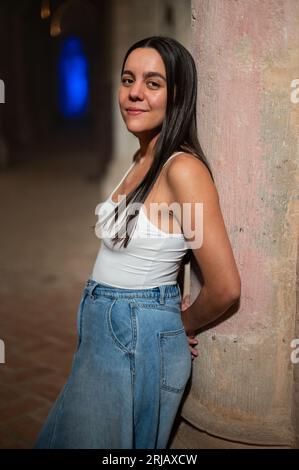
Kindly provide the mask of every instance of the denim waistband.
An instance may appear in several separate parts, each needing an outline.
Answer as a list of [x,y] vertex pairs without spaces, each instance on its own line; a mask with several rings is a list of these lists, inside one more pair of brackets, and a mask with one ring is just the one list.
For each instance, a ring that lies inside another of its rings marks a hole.
[[92,279],[88,279],[86,283],[85,288],[89,293],[91,297],[95,294],[104,295],[115,298],[151,298],[159,300],[160,304],[163,304],[165,298],[171,298],[179,296],[181,301],[181,293],[180,288],[178,283],[168,285],[166,284],[151,288],[139,289],[129,289],[117,287],[110,285],[99,283]]

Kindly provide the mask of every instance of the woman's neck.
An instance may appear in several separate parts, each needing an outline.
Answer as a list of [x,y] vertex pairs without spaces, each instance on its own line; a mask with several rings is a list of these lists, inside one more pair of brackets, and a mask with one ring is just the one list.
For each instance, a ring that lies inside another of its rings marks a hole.
[[147,163],[152,162],[153,159],[154,149],[156,142],[159,136],[159,132],[158,134],[156,134],[152,137],[145,139],[139,139],[140,145],[136,159],[141,165],[143,165]]

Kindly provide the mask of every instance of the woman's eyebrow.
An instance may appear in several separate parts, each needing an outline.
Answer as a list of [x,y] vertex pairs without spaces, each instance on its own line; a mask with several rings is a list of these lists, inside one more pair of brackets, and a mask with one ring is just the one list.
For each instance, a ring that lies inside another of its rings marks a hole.
[[[166,78],[161,74],[158,72],[151,71],[143,73],[143,77],[145,78],[154,77],[152,76],[157,76],[161,78],[165,81],[166,81]],[[128,74],[133,76],[133,77],[135,76],[133,72],[129,70],[125,70],[124,69],[123,74]]]

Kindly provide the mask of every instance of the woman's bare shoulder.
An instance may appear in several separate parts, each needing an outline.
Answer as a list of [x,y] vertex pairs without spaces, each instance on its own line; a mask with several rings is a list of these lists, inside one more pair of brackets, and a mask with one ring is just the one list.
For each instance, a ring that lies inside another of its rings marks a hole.
[[207,167],[203,161],[197,156],[190,153],[185,152],[178,155],[170,161],[167,169],[167,173],[166,177],[170,188],[182,194],[184,192],[196,192],[199,196],[201,192],[206,194],[211,191],[217,194],[217,190]]

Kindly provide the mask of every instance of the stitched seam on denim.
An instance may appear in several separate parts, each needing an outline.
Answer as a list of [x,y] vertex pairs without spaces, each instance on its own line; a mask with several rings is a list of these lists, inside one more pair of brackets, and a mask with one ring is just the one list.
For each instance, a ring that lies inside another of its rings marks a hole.
[[[130,359],[130,363],[131,383],[131,396],[132,416],[132,447],[134,450],[135,446],[136,437],[135,434],[135,427],[136,429],[135,422],[135,413],[134,400],[135,380],[135,372],[134,374],[135,368],[135,356],[131,354]],[[133,367],[133,372],[132,370]]]
[[132,326],[132,346],[131,353],[134,353],[136,348],[137,340],[137,321],[136,317],[135,306],[133,303],[129,303],[130,307],[131,318]]
[[[89,284],[84,287],[84,291],[90,294],[92,293],[92,297],[95,298],[104,296],[112,299],[117,298],[142,298],[146,299],[146,298],[159,300],[160,296],[160,292],[158,288],[158,290],[154,292],[140,292],[139,290],[131,292],[114,292],[113,289],[106,289],[102,287],[98,288],[96,284]],[[180,296],[179,286],[177,286],[173,292],[166,292],[167,288],[164,293],[164,298],[168,298],[171,299]],[[118,287],[114,289],[119,289]]]
[[118,339],[114,332],[111,320],[111,315],[112,309],[114,305],[118,299],[115,299],[112,304],[108,307],[107,318],[106,316],[108,328],[112,339],[117,347],[122,350],[122,351],[130,354],[132,352],[124,346]]
[[150,304],[136,303],[136,307],[148,309],[159,310],[165,310],[170,311],[177,314],[181,314],[181,309],[180,311],[179,304],[177,307],[163,304],[164,305],[156,304]]
[[163,337],[173,336],[177,336],[185,331],[184,328],[180,328],[182,329],[170,331],[160,332],[159,336],[160,338],[160,342],[161,360],[162,364],[161,365],[162,380],[161,381],[161,388],[165,390],[177,393],[179,393],[183,391],[185,387],[185,385],[184,385],[180,387],[173,387],[167,384],[167,382],[165,370],[165,361],[163,349],[162,342]]
[[82,341],[83,320],[83,311],[84,307],[87,297],[87,293],[84,293],[84,297],[82,299],[81,306],[80,304],[79,319],[79,325],[78,338],[78,342],[77,351],[78,351]]
[[[159,294],[155,295],[151,295],[145,296],[147,295],[130,294],[124,295],[126,294],[121,294],[115,293],[114,295],[103,293],[99,293],[93,292],[92,297],[90,297],[94,300],[104,297],[109,299],[110,300],[120,299],[129,300],[139,299],[143,299],[147,300],[147,299],[159,301]],[[169,296],[165,296],[164,299],[172,299],[179,298],[178,294],[174,294],[176,295]]]
[[161,335],[164,336],[176,336],[186,331],[185,330],[183,326],[182,328],[175,330],[161,331]]

